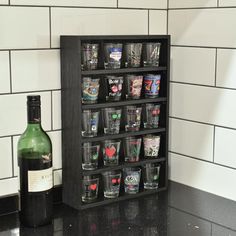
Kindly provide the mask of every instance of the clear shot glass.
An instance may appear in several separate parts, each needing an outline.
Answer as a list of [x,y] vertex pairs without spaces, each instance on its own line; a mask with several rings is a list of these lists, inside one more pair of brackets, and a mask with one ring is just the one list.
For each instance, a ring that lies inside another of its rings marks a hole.
[[121,141],[119,140],[104,140],[103,143],[103,158],[104,166],[111,166],[118,165],[119,163],[119,159],[120,147]]
[[158,128],[159,126],[160,109],[160,104],[153,104],[149,103],[151,104],[146,104],[145,107],[145,113],[146,115],[144,123],[144,128]]
[[139,167],[132,167],[128,168],[124,168],[123,170],[124,180],[125,193],[130,194],[135,194],[139,192],[139,186],[140,182],[141,170]]
[[162,75],[160,75],[149,74],[144,76],[144,87],[145,97],[150,98],[155,98],[159,97],[160,88],[161,76]]
[[150,67],[154,66],[158,67],[159,66],[160,56],[161,43],[149,42],[144,44],[143,64],[144,67]]
[[123,76],[107,76],[105,77],[106,87],[106,100],[109,101],[120,101],[121,99],[123,88]]
[[93,70],[97,69],[98,61],[98,55],[99,45],[97,44],[85,43],[83,44],[82,45],[82,70]]
[[160,145],[160,136],[152,135],[147,135],[143,137],[144,147],[144,154],[145,158],[157,158],[159,153]]
[[93,201],[97,199],[98,195],[99,182],[99,178],[93,178],[90,176],[84,176],[83,180],[82,181],[82,202],[88,203]]
[[105,56],[104,61],[104,68],[107,69],[119,69],[121,66],[122,51],[123,45],[120,43],[105,43],[104,46],[104,52]]
[[143,80],[143,76],[139,75],[134,75],[130,74],[125,77],[126,84],[125,82],[126,98],[129,99],[139,99],[141,96]]
[[137,106],[126,106],[125,109],[125,113],[126,121],[125,130],[128,131],[139,131],[141,123],[141,116],[142,108]]
[[133,137],[126,137],[128,138],[124,138],[123,143],[124,141],[124,146],[125,162],[137,162],[139,161],[141,146],[142,139],[141,138]]
[[82,150],[82,169],[87,170],[93,170],[97,169],[98,165],[98,160],[99,156],[100,146],[99,144],[87,143],[83,143]]
[[143,175],[144,189],[157,189],[159,184],[159,183],[160,165],[156,164],[148,163],[149,164],[145,164],[143,170]]
[[126,43],[125,46],[125,67],[140,67],[141,58],[142,50],[142,43]]
[[99,111],[89,110],[84,110],[82,114],[82,136],[87,137],[92,137],[97,136],[98,129],[99,115],[100,112]]
[[104,129],[104,133],[107,134],[119,134],[120,130],[121,112],[122,112],[121,109],[111,108],[106,108],[104,109],[103,110]]
[[83,78],[82,87],[82,102],[85,104],[97,103],[99,92],[100,82],[99,84],[100,80],[101,79],[97,78],[85,77]]

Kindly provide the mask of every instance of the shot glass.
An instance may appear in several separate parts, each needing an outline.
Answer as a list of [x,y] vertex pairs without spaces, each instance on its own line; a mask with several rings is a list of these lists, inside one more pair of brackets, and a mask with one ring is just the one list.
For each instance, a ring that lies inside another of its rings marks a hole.
[[106,83],[106,93],[107,91],[106,100],[109,101],[119,101],[121,100],[123,84],[123,77],[121,76],[107,76],[105,77]]
[[149,42],[150,43],[145,43],[144,46],[143,62],[143,66],[146,67],[159,66],[160,53],[161,43]]
[[98,129],[99,115],[100,112],[99,111],[89,110],[84,110],[82,114],[82,136],[87,137],[92,137],[97,136]]
[[100,178],[93,178],[90,176],[84,176],[83,180],[82,181],[82,202],[91,202],[97,199],[98,195],[99,179]]
[[140,153],[141,147],[141,143],[142,139],[141,138],[133,137],[126,137],[128,138],[124,138],[124,146],[125,162],[138,162],[139,160]]
[[137,167],[131,167],[129,168],[124,168],[123,171],[124,177],[124,181],[125,193],[130,194],[135,194],[139,192],[139,188],[141,172],[141,169]]
[[145,97],[151,98],[155,98],[159,96],[160,88],[161,75],[147,74],[149,75],[144,76],[144,83],[145,93]]
[[105,172],[102,174],[103,178],[104,198],[117,198],[119,196],[120,188],[121,175],[120,171],[112,171],[110,172]]
[[86,104],[95,103],[97,102],[99,91],[100,84],[99,83],[100,79],[99,78],[93,79],[90,77],[85,77],[83,78],[82,89],[82,102]]
[[157,158],[159,153],[160,145],[160,136],[152,135],[147,135],[143,137],[144,147],[144,154],[145,158]]
[[104,46],[104,51],[105,49],[104,55],[105,53],[104,68],[107,69],[119,69],[121,66],[122,51],[123,45],[120,43],[105,43]]
[[159,124],[160,108],[160,104],[146,104],[145,107],[145,111],[146,115],[144,123],[144,128],[158,128]]
[[83,45],[82,43],[82,70],[93,70],[97,69],[98,61],[98,55],[99,45],[97,44],[84,43]]
[[128,131],[139,131],[141,122],[141,115],[142,109],[141,107],[133,106],[126,106],[125,111],[126,121],[125,130]]
[[105,108],[103,111],[104,129],[104,133],[107,134],[119,134],[120,128],[121,113],[121,109],[111,108]]
[[125,57],[126,55],[125,62],[125,67],[140,67],[141,56],[142,50],[142,43],[129,43],[125,44]]
[[144,189],[157,189],[158,187],[159,181],[160,165],[149,163],[145,165],[144,166],[143,171],[143,175]]
[[143,79],[143,76],[139,75],[127,75],[125,79],[126,79],[125,88],[126,86],[126,98],[129,99],[139,99],[141,95]]
[[119,157],[120,147],[121,141],[119,140],[104,140],[103,143],[103,158],[104,166],[111,166],[118,165],[119,163]]
[[100,148],[100,146],[99,144],[85,143],[84,142],[82,149],[82,169],[87,170],[92,170],[97,169],[98,165],[98,160]]

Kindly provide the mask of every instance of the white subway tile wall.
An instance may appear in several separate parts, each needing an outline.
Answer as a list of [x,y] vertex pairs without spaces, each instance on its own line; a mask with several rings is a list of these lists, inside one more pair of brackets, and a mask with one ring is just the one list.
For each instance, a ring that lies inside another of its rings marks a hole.
[[137,34],[148,34],[148,10],[135,10],[127,9],[129,10],[117,9],[93,9],[65,8],[53,8],[51,13],[52,35],[52,47],[59,47],[59,36],[62,35],[121,35],[130,34],[128,35]]
[[206,85],[215,86],[215,65],[216,49],[201,48],[183,47],[171,47],[171,81]]
[[217,5],[217,0],[169,0],[169,8],[189,8],[206,7],[216,7]]
[[236,108],[234,102],[236,99],[236,71],[235,67],[236,59],[236,31],[234,30],[236,26],[235,15],[236,17],[236,1],[232,0],[200,0],[196,1],[190,0],[169,0],[168,19],[168,34],[172,35],[171,77],[170,134],[170,179],[196,188],[234,200],[236,200],[236,193],[235,188],[232,188],[232,181],[236,176],[236,162],[235,153],[236,131]]
[[3,4],[8,4],[8,0],[0,0],[0,5],[2,4],[5,5]]
[[117,0],[11,0],[11,5],[28,5],[53,6],[73,6],[94,7],[116,7],[117,5]]
[[118,4],[119,7],[132,8],[148,8],[167,9],[167,1],[165,0],[145,0],[147,1],[141,0],[128,0],[130,1],[124,0],[119,0],[118,2],[119,6]]
[[[149,13],[149,18],[150,22],[149,27],[149,33],[150,35],[161,34],[166,34],[167,32],[167,11],[154,10],[150,10]],[[164,21],[164,25],[163,23]]]
[[60,35],[118,35],[129,34],[147,35],[150,30],[150,34],[166,34],[167,28],[167,0],[143,0],[126,2],[121,0],[9,0],[0,0],[0,93],[0,147],[2,155],[0,157],[0,197],[18,193],[18,185],[17,142],[21,133],[25,130],[27,118],[26,111],[26,96],[30,94],[37,94],[41,95],[42,103],[42,125],[52,139],[53,147],[54,185],[61,185],[62,181],[61,126],[61,95],[60,72]]
[[0,94],[3,93],[9,93],[10,91],[10,78],[9,61],[9,52],[7,51],[0,51],[0,86]]

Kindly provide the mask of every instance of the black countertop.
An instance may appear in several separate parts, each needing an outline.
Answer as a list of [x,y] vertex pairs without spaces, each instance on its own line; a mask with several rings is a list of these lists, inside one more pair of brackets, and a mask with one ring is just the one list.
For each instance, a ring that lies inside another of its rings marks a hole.
[[168,192],[161,192],[155,195],[117,203],[101,207],[85,210],[79,212],[62,204],[55,205],[53,224],[46,226],[33,229],[21,227],[16,213],[0,217],[0,236],[15,236],[19,235],[28,236],[51,236],[49,235],[63,236],[151,236],[236,236],[236,202],[231,201],[214,195],[191,188],[171,181]]

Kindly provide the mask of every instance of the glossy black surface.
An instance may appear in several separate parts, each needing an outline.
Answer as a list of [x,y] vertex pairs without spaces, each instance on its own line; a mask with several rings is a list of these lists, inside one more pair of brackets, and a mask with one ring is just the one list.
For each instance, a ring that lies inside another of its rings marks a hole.
[[141,198],[124,201],[110,205],[93,208],[78,212],[64,205],[55,205],[53,224],[35,229],[24,228],[19,226],[18,214],[13,214],[0,217],[0,236],[14,236],[18,235],[31,236],[48,236],[52,235],[61,236],[119,236],[192,236],[236,236],[236,203],[211,194],[194,189],[171,181],[169,191]]

